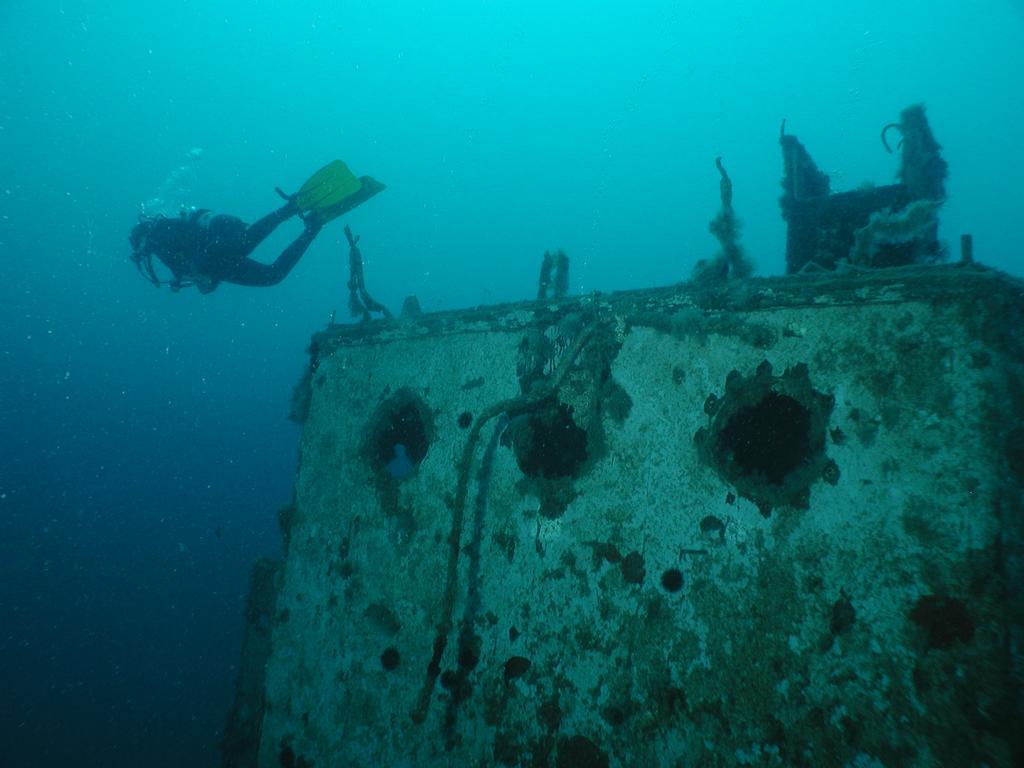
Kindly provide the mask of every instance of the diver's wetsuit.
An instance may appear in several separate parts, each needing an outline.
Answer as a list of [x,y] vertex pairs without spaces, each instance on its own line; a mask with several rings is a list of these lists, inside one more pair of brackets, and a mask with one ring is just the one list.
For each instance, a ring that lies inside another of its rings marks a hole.
[[322,227],[318,222],[310,221],[301,235],[286,248],[272,264],[265,264],[249,258],[249,254],[282,223],[298,213],[296,206],[290,202],[250,225],[233,216],[198,210],[174,219],[161,219],[153,222],[141,246],[164,262],[174,274],[172,288],[191,282],[203,293],[212,292],[221,281],[248,286],[272,286],[283,280],[300,259]]

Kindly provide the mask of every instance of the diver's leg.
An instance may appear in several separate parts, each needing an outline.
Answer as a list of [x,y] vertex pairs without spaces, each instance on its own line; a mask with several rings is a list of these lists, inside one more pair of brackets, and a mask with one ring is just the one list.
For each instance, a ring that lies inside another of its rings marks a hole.
[[223,277],[224,281],[247,286],[272,286],[282,281],[299,261],[320,230],[320,226],[308,225],[301,235],[281,253],[275,262],[268,265],[246,258]]
[[243,248],[242,255],[247,256],[283,222],[300,212],[294,202],[290,201],[283,206],[260,219],[247,227],[243,235]]

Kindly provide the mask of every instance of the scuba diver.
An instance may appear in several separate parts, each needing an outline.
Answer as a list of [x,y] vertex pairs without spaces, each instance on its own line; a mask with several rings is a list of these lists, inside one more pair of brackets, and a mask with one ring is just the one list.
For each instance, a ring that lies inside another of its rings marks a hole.
[[[271,286],[281,282],[297,263],[325,224],[361,204],[384,189],[385,185],[368,176],[355,177],[343,162],[336,160],[319,170],[292,196],[276,190],[286,201],[284,205],[250,225],[235,217],[202,209],[182,212],[177,218],[141,215],[129,238],[132,249],[131,258],[142,275],[156,286],[167,285],[174,291],[193,285],[203,294],[213,291],[221,281],[247,286]],[[304,231],[270,264],[261,263],[248,257],[282,222],[298,215],[305,223]],[[154,256],[170,270],[172,277],[167,280],[160,279],[154,267]]]

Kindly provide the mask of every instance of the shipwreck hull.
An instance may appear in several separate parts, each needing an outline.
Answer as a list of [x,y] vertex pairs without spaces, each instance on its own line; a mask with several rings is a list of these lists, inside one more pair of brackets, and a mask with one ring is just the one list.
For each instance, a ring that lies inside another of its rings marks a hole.
[[294,504],[281,514],[287,550],[269,585],[265,563],[251,607],[244,674],[225,745],[226,766],[377,766],[1004,765],[1019,764],[1021,703],[1022,573],[1024,569],[1024,287],[1003,275],[968,265],[748,280],[717,289],[674,288],[478,309],[330,329],[315,337],[310,372],[298,397],[305,419]]

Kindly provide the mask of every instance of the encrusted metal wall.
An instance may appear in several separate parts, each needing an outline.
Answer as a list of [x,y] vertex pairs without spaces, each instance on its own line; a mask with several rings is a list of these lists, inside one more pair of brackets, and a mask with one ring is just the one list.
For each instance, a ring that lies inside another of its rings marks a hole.
[[741,281],[713,290],[687,287],[490,308],[333,329],[315,337],[310,375],[296,395],[305,420],[294,505],[281,513],[287,554],[270,579],[267,563],[256,574],[242,678],[225,745],[225,765],[294,766],[411,766],[1020,765],[1024,439],[1024,293],[1019,282],[970,265]]

